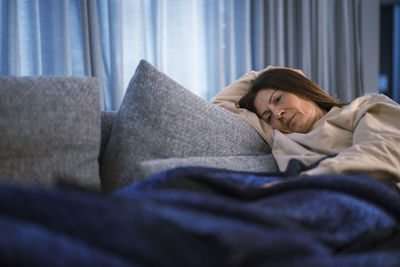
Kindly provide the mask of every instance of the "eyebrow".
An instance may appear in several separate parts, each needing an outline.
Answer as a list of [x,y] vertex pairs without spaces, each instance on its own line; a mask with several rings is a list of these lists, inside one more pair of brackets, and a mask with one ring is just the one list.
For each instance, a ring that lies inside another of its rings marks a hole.
[[[269,99],[268,103],[269,102],[270,105],[272,102],[273,95],[278,91],[276,90],[270,95]],[[270,110],[265,110],[261,115],[261,119],[263,117],[265,113],[269,111]]]

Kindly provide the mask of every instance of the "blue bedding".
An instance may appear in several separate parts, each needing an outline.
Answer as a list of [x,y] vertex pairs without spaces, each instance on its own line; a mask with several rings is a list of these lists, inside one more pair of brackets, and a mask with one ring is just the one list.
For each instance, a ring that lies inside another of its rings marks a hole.
[[[63,188],[48,190],[30,187],[0,186],[0,265],[59,266],[266,266],[400,266],[400,195],[398,191],[381,182],[364,175],[324,175],[306,178],[294,176],[288,178],[279,173],[265,174],[196,167],[184,167],[162,172],[107,196]],[[259,187],[263,183],[276,180],[284,181],[269,188]]]

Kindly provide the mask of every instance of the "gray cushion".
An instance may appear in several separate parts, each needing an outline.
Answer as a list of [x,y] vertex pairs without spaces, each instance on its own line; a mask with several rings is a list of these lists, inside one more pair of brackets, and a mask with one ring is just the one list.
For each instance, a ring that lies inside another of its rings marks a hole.
[[100,190],[99,168],[97,159],[100,147],[100,125],[98,91],[96,79],[87,77],[0,77],[0,84],[0,175],[2,181],[24,184],[39,184],[47,186],[52,186],[61,180],[65,182],[93,190]]
[[215,157],[228,156],[263,155],[269,153],[270,148],[256,132],[247,123],[231,112],[212,104],[190,92],[145,61],[141,61],[129,85],[119,110],[116,115],[109,142],[106,148],[101,166],[101,175],[103,190],[110,191],[117,189],[136,181],[144,179],[150,172],[143,170],[142,162],[157,159],[214,156]]
[[237,171],[269,172],[277,172],[278,170],[277,165],[271,153],[267,155],[251,156],[232,156],[212,157],[214,156],[200,157],[173,158],[149,160],[140,162],[139,165],[140,172],[145,176],[149,176],[169,168],[188,166],[200,166],[207,167],[222,168]]
[[102,162],[104,151],[108,143],[111,133],[111,131],[116,113],[116,111],[101,111],[101,144],[99,158],[99,162]]

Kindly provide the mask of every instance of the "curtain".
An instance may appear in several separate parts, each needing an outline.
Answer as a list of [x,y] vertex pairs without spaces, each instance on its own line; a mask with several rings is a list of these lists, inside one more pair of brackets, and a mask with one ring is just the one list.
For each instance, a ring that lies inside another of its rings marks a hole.
[[[80,33],[69,30],[76,27],[72,26],[80,22],[76,14],[76,10],[72,7],[68,1],[0,1],[1,25],[1,75],[42,75],[46,74],[63,75],[82,74],[82,66],[78,60],[82,52],[80,39],[78,37],[76,42],[77,49],[71,50],[71,40],[75,38]],[[77,65],[72,68],[72,63],[73,59]]]
[[250,70],[259,70],[269,65],[300,68],[330,94],[346,102],[363,94],[362,74],[363,62],[360,34],[360,11],[362,0],[192,0],[188,1],[172,0],[1,0],[0,5],[0,37],[0,75],[87,75],[97,77],[101,91],[100,100],[103,109],[112,110],[118,109],[129,81],[140,59],[145,59],[190,90],[205,99],[209,99],[226,86]]
[[265,51],[264,64],[301,68],[306,75],[316,82],[330,94],[344,101],[349,101],[363,94],[362,73],[362,60],[360,34],[361,30],[360,19],[360,1],[334,0],[294,0],[290,1],[271,1],[265,2],[264,10],[265,18],[264,41]]

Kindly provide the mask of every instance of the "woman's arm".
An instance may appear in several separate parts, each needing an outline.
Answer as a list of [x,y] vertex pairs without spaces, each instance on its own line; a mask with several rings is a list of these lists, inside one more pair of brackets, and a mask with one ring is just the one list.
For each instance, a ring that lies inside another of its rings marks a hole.
[[266,123],[263,120],[259,119],[257,115],[245,109],[239,107],[239,101],[245,94],[249,92],[253,85],[253,82],[265,71],[272,67],[267,67],[266,69],[257,72],[253,71],[249,72],[233,83],[214,96],[211,100],[212,103],[224,108],[238,115],[244,120],[260,134],[272,148],[273,140],[273,129]]
[[[224,89],[219,93],[212,98],[211,102],[232,112],[238,115],[243,119],[251,126],[265,139],[268,144],[272,147],[273,143],[273,135],[274,137],[273,129],[265,122],[259,118],[256,114],[249,111],[245,109],[239,107],[239,101],[243,96],[249,92],[252,87],[255,80],[264,72],[270,69],[275,68],[285,68],[283,67],[273,66],[269,66],[263,70],[257,72],[253,71],[250,72],[241,77],[241,78]],[[304,73],[299,69],[291,69],[298,72],[304,75]]]
[[[237,114],[240,114],[247,111],[238,107],[239,101],[243,96],[249,92],[253,85],[253,82],[264,72],[270,69],[279,68],[285,68],[283,67],[273,66],[269,66],[263,70],[256,72],[257,71],[252,71],[246,74],[236,81],[224,89],[219,93],[212,98],[211,102],[217,105],[227,109]],[[288,68],[303,75],[305,74],[299,69]]]

